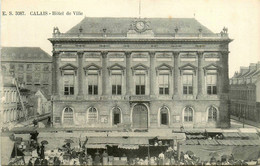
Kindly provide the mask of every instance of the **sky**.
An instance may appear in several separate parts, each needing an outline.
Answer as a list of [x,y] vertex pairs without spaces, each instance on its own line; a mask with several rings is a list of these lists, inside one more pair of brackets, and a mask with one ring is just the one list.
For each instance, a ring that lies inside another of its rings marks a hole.
[[[40,47],[51,55],[52,45],[47,39],[52,37],[53,27],[57,26],[62,33],[64,33],[79,22],[85,17],[139,17],[139,0],[50,0],[1,0],[1,47],[7,46],[26,47]],[[220,33],[224,26],[228,28],[229,37],[235,40],[229,44],[230,55],[229,56],[229,76],[233,76],[234,72],[239,70],[240,66],[249,66],[250,63],[255,63],[260,60],[260,0],[140,0],[141,8],[140,16],[143,18],[156,17],[191,18],[195,18],[201,23],[215,33]],[[65,12],[63,16],[57,15],[39,16],[30,15],[31,12],[35,13],[36,11],[41,12],[47,11],[48,12],[56,11]],[[3,15],[3,12],[11,12],[15,14],[16,11],[23,11],[27,15]],[[66,15],[67,12],[80,11],[84,15]]]

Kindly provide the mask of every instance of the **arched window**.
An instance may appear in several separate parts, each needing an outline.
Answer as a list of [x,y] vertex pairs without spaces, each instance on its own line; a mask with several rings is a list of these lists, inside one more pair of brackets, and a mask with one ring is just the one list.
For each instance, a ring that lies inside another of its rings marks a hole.
[[8,122],[10,122],[12,118],[11,116],[12,114],[12,110],[9,110],[8,113]]
[[208,113],[208,122],[213,122],[217,121],[217,109],[215,107],[211,106],[210,108],[209,106]]
[[91,107],[88,109],[87,116],[88,123],[96,123],[98,120],[98,113],[96,108],[92,107]]
[[166,107],[162,107],[160,110],[160,125],[168,125],[169,124],[169,120],[168,109]]
[[5,124],[7,121],[7,111],[6,109],[3,113],[3,120]]
[[74,123],[74,120],[73,109],[69,107],[67,107],[64,109],[63,116],[63,124],[67,124],[70,125]]
[[186,107],[184,111],[184,122],[192,122],[193,120],[193,109],[190,107]]
[[119,108],[117,107],[116,106],[113,110],[113,125],[117,125],[117,124],[121,123],[121,114],[119,113],[121,113]]

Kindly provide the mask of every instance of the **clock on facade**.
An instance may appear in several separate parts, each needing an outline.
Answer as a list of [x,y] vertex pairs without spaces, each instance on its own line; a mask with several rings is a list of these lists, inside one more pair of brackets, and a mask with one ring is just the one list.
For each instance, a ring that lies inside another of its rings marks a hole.
[[137,22],[136,22],[135,26],[137,31],[140,32],[146,31],[145,30],[146,27],[144,22],[143,21],[139,21]]

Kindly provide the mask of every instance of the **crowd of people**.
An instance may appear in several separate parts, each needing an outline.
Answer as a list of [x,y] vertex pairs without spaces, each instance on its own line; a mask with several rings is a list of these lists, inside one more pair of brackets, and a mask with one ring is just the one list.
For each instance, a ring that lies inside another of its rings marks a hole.
[[[77,146],[73,147],[71,145],[74,141],[67,139],[64,140],[64,145],[61,147],[47,150],[46,147],[49,141],[41,141],[40,144],[37,140],[37,132],[33,135],[32,135],[29,147],[30,149],[30,157],[26,160],[23,159],[24,164],[30,166],[43,166],[52,165],[56,166],[65,165],[202,165],[200,166],[207,165],[253,165],[260,164],[260,161],[251,162],[247,161],[240,160],[236,160],[232,154],[230,155],[219,156],[215,153],[209,154],[208,161],[203,161],[198,157],[190,150],[186,152],[178,152],[177,149],[174,149],[170,146],[162,151],[158,151],[156,156],[154,152],[150,157],[149,154],[144,154],[143,157],[139,157],[136,155],[130,157],[129,155],[122,154],[118,157],[113,157],[113,154],[108,154],[108,150],[98,150],[90,155],[87,150],[87,144],[88,138],[81,144]],[[117,159],[120,158],[120,160]]]

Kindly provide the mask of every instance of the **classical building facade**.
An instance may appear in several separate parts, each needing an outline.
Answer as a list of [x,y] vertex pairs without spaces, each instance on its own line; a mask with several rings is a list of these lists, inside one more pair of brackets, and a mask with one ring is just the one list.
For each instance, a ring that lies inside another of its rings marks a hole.
[[41,49],[42,48],[36,47],[2,47],[1,52],[1,67],[3,72],[12,72],[19,83],[23,83],[25,86],[25,88],[30,89],[31,92],[35,92],[39,89],[43,90],[46,94],[51,95],[51,85],[52,79],[51,81],[52,76],[51,72],[52,66],[52,60],[51,56]]
[[240,72],[236,72],[232,78],[230,80],[230,90],[231,110],[231,114],[236,117],[241,121],[244,119],[260,123],[260,62],[256,63],[252,63],[249,67],[242,67],[240,68]]
[[49,39],[53,46],[53,126],[102,127],[116,128],[122,126],[127,126],[134,129],[161,128],[179,128],[183,126],[187,128],[206,127],[229,127],[228,94],[229,81],[228,76],[228,45],[232,41],[228,36],[226,27],[220,34],[215,34],[194,19],[186,19],[150,18],[146,19],[122,18],[90,18],[86,17],[81,22],[65,33],[61,33],[56,26],[53,31],[53,37]]

